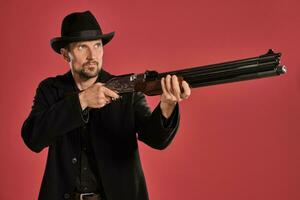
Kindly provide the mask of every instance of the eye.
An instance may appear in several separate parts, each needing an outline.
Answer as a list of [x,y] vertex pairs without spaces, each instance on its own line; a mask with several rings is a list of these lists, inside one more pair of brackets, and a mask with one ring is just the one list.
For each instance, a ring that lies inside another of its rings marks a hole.
[[95,46],[95,48],[100,48],[102,45],[102,43],[96,43]]
[[85,45],[78,45],[77,49],[78,47],[78,50],[83,50],[85,47]]

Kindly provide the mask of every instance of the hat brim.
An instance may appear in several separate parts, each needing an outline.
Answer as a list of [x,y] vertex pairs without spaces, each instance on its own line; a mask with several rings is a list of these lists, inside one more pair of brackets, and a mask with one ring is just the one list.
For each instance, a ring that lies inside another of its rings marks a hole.
[[111,39],[114,37],[115,32],[111,32],[109,33],[95,36],[75,37],[57,37],[50,40],[50,44],[52,48],[56,53],[60,54],[60,49],[73,42],[84,41],[94,40],[101,39],[104,46],[105,45],[112,40]]

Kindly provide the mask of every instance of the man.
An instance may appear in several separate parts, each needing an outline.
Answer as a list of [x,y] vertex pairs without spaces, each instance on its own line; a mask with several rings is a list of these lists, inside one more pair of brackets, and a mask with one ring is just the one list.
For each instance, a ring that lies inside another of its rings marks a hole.
[[51,45],[54,51],[60,54],[70,64],[70,71],[65,74],[45,79],[39,84],[31,111],[22,128],[22,136],[25,143],[32,151],[38,152],[49,146],[46,167],[39,195],[40,200],[78,199],[97,200],[147,200],[148,196],[144,177],[139,157],[137,139],[156,149],[165,149],[173,139],[178,128],[179,120],[179,113],[178,102],[189,97],[191,92],[188,85],[184,80],[180,86],[176,76],[169,76],[161,79],[162,93],[159,105],[151,113],[143,94],[139,92],[128,93],[121,96],[116,92],[105,87],[105,82],[114,76],[102,69],[103,45],[107,44],[113,37],[114,33],[103,34],[97,21],[90,11],[80,13],[73,13],[65,17],[62,24],[61,36],[51,40]]

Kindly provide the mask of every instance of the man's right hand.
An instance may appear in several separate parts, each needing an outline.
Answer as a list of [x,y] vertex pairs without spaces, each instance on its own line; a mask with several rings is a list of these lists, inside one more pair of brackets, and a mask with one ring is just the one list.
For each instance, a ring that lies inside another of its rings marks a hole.
[[87,107],[94,108],[100,108],[104,106],[112,101],[112,99],[116,99],[120,97],[118,94],[104,86],[104,84],[100,83],[96,83],[91,86],[83,91],[79,93],[79,98],[82,110],[83,110]]

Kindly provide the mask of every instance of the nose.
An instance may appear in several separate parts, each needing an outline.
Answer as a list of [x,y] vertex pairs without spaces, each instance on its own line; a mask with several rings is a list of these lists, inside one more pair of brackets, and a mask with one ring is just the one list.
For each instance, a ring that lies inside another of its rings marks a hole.
[[90,48],[88,48],[87,57],[88,60],[94,60],[96,57],[96,53],[97,53],[94,49]]

